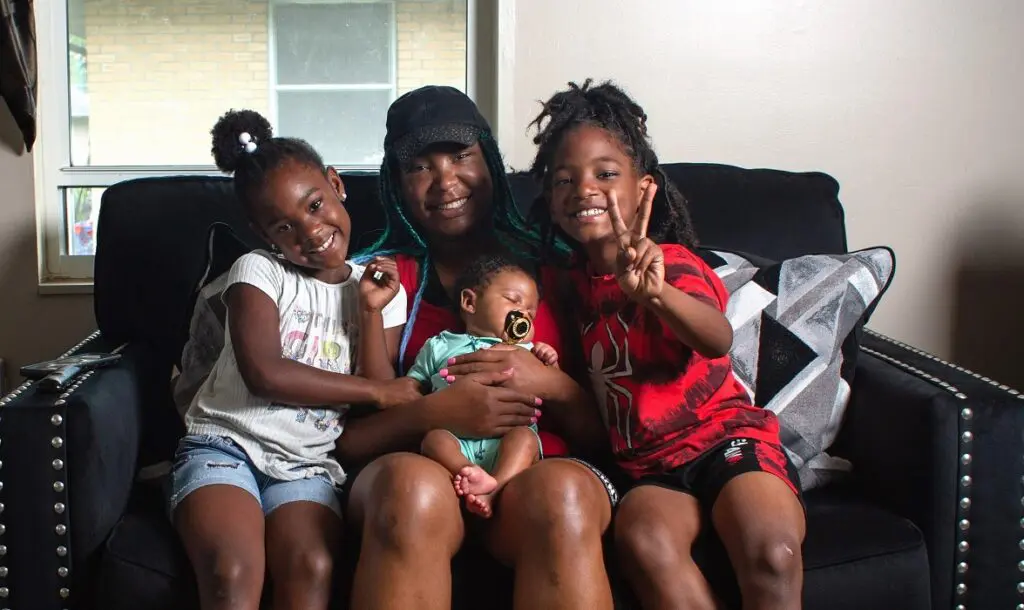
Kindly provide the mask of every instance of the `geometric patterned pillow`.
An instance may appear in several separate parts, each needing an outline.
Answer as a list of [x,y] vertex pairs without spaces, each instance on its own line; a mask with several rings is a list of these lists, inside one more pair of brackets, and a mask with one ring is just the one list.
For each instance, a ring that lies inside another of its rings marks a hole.
[[848,402],[859,344],[859,333],[892,280],[895,263],[893,250],[882,246],[845,254],[808,255],[775,263],[726,251],[704,250],[700,253],[724,283],[729,295],[726,315],[735,331],[731,355],[734,371],[756,405],[773,410],[779,417],[783,444],[798,471],[803,490],[818,487],[851,467],[849,463],[826,453],[838,434]]

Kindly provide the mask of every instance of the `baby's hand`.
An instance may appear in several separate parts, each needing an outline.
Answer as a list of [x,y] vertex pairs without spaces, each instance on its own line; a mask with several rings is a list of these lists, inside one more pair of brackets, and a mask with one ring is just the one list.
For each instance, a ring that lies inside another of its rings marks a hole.
[[558,366],[558,355],[556,350],[551,346],[542,342],[535,342],[532,349],[532,353],[547,366],[556,367]]
[[379,313],[393,299],[400,289],[400,281],[397,264],[392,258],[376,257],[367,265],[359,284],[359,294],[364,311],[371,313]]

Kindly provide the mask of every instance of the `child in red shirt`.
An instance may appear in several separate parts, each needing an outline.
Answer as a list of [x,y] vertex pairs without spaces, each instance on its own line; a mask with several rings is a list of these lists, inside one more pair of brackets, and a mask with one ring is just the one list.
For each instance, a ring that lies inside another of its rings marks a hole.
[[737,575],[745,608],[800,608],[802,581],[802,543],[806,527],[796,474],[782,448],[775,414],[755,406],[731,370],[732,329],[724,314],[728,295],[717,276],[692,250],[695,243],[683,197],[662,172],[647,136],[644,110],[613,84],[591,85],[589,81],[552,96],[536,120],[538,154],[531,171],[543,184],[543,202],[536,206],[550,244],[574,250],[568,278],[574,302],[569,304],[579,323],[583,350],[617,464],[632,478],[632,488],[624,497],[614,519],[615,542],[626,573],[644,608],[714,608],[714,594],[691,557],[691,546],[702,528],[710,524],[723,542]]

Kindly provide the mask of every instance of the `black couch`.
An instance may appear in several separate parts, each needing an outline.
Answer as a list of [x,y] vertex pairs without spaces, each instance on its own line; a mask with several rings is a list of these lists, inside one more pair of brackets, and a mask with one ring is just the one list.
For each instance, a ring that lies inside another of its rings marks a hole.
[[[173,178],[131,181],[111,187],[103,196],[95,274],[95,307],[99,330],[67,352],[105,350],[125,345],[121,362],[78,379],[69,391],[55,396],[24,383],[1,401],[0,416],[0,609],[186,610],[196,605],[195,585],[187,561],[165,515],[159,465],[170,457],[182,427],[170,399],[170,377],[186,340],[195,288],[208,267],[207,242],[212,224],[228,224],[247,246],[259,246],[233,200],[228,180],[216,178]],[[805,608],[817,609],[1011,608],[1024,600],[1024,516],[1021,497],[1024,402],[1013,390],[880,335],[864,330],[850,405],[833,453],[850,459],[856,468],[847,480],[807,493],[808,533],[805,548]],[[837,183],[828,175],[678,163],[667,170],[691,202],[694,221],[705,245],[743,251],[776,260],[812,252],[842,252],[848,249]],[[511,597],[509,574],[466,550],[455,559],[455,606],[474,604],[475,591],[486,591],[488,601]],[[365,244],[383,217],[376,202],[374,175],[345,175],[355,235]],[[530,202],[534,187],[523,175],[512,177],[518,201]],[[343,607],[346,569],[341,569],[337,599]],[[620,607],[631,607],[629,595],[617,586]],[[214,259],[215,273],[231,262]]]

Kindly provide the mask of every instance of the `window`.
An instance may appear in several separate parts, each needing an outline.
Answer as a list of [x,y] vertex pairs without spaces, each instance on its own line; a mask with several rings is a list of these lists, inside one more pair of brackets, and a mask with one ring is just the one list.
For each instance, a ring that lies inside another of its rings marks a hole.
[[322,153],[328,163],[344,168],[378,168],[381,157],[386,108],[399,94],[425,84],[448,84],[466,91],[473,58],[468,51],[474,0],[142,0],[128,4],[117,0],[54,0],[36,3],[40,80],[40,137],[36,149],[37,196],[43,248],[40,273],[42,281],[90,280],[100,199],[105,187],[122,180],[146,176],[217,173],[210,158],[209,132],[216,119],[229,108],[251,108],[267,115],[278,134],[306,138]]
[[[383,117],[396,92],[396,34],[393,2],[303,4],[277,1],[272,6],[271,29],[273,99],[275,124],[284,132],[305,138],[324,156],[346,164],[375,164],[381,159],[384,121],[368,122],[366,116]],[[342,138],[331,138],[329,133],[344,134]]]

